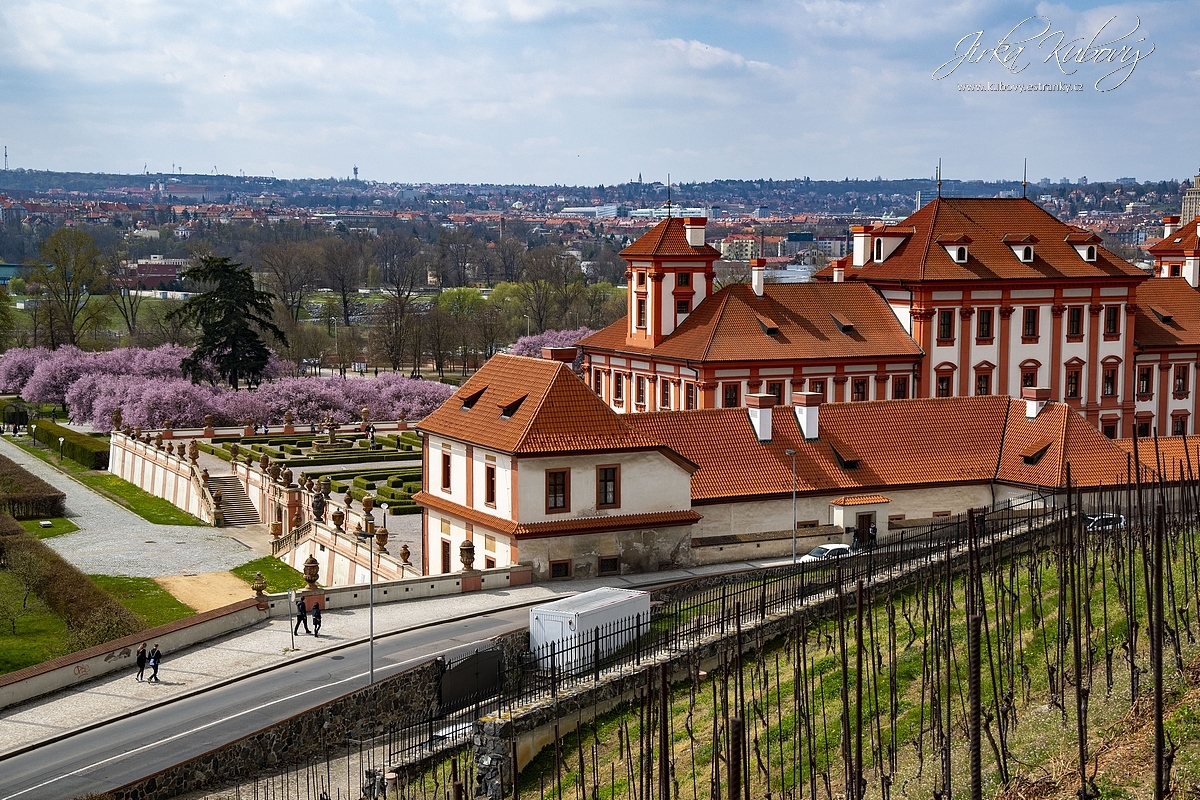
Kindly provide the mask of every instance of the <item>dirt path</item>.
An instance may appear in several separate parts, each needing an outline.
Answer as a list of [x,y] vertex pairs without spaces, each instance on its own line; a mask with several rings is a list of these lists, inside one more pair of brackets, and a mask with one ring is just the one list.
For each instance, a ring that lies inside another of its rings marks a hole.
[[213,572],[194,575],[161,577],[154,580],[179,600],[199,612],[215,609],[235,602],[253,597],[253,592],[247,583],[229,572]]

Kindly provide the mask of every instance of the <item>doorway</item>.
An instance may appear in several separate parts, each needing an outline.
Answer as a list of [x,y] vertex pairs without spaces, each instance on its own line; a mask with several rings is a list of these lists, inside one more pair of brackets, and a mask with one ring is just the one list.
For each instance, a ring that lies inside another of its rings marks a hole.
[[449,574],[451,571],[451,543],[447,540],[441,540],[441,570],[443,574]]

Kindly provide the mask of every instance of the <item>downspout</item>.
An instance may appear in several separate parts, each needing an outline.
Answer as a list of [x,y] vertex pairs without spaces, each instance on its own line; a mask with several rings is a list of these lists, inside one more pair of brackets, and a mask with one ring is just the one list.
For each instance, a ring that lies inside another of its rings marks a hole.
[[1012,397],[1008,395],[1008,400],[1005,414],[997,460],[994,472],[991,480],[989,484],[991,495],[991,504],[994,509],[996,503],[995,484],[1002,461],[1005,444],[1008,420],[1011,412]]

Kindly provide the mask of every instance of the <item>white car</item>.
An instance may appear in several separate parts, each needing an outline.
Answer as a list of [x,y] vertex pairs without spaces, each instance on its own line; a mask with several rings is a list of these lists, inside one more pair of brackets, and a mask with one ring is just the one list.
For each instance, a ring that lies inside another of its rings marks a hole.
[[849,545],[836,543],[820,545],[799,559],[799,563],[803,564],[836,559],[851,555],[851,549]]
[[1119,530],[1125,528],[1125,519],[1123,515],[1109,513],[1088,517],[1088,522],[1087,529],[1090,531]]

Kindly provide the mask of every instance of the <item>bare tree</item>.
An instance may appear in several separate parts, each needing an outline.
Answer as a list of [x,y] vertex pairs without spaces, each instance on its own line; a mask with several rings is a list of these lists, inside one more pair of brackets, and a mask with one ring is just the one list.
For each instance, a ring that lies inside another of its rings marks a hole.
[[138,334],[138,318],[145,297],[139,293],[136,265],[132,262],[122,259],[120,252],[111,252],[104,257],[108,273],[108,281],[112,300],[126,327],[132,340]]
[[498,264],[500,277],[504,282],[514,282],[520,279],[524,266],[524,257],[526,250],[525,246],[512,236],[503,238],[498,242],[495,252],[495,258]]
[[293,322],[299,321],[305,295],[312,285],[317,270],[318,254],[314,252],[314,244],[291,241],[269,242],[258,248],[254,254],[254,262],[266,276],[271,290],[276,296]]
[[386,362],[391,365],[393,371],[397,371],[408,351],[408,341],[411,337],[415,316],[406,309],[402,310],[400,301],[390,297],[375,313],[368,336],[369,350],[373,360]]
[[428,351],[432,358],[439,377],[444,377],[446,363],[454,347],[454,325],[450,315],[434,304],[423,316],[423,332]]
[[93,296],[102,294],[105,288],[106,271],[101,260],[101,251],[89,234],[81,229],[64,227],[53,232],[41,247],[41,262],[34,267],[33,275],[47,292],[52,317],[60,323],[62,336],[66,344],[76,345],[83,331],[95,325],[104,315],[103,303],[91,302]]
[[364,255],[362,243],[355,239],[331,238],[324,242],[321,269],[321,280],[325,287],[333,290],[339,296],[342,321],[347,327],[351,325],[352,300],[362,284],[364,273]]
[[466,286],[469,280],[469,268],[476,246],[476,239],[469,229],[462,227],[444,231],[438,241],[439,259],[441,263],[441,281],[443,287]]

